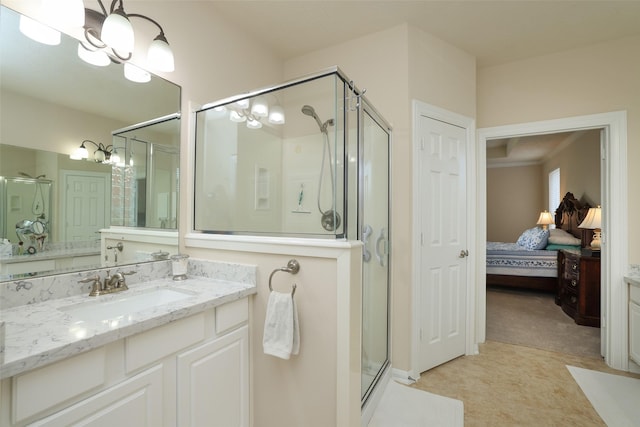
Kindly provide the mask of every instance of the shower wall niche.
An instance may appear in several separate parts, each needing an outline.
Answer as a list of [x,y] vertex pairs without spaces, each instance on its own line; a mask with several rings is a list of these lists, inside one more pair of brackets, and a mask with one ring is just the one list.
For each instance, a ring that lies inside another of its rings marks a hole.
[[[233,234],[324,237],[329,238],[352,237],[347,235],[349,227],[345,222],[349,212],[348,200],[356,201],[355,179],[357,147],[356,130],[357,123],[356,112],[345,108],[345,99],[350,93],[349,85],[336,72],[292,84],[226,100],[206,106],[196,113],[195,229],[199,231]],[[346,197],[350,191],[354,197]]]

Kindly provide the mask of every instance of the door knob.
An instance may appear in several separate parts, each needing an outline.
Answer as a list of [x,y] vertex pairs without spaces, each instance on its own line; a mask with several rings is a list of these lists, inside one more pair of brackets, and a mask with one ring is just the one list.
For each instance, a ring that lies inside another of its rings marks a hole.
[[469,254],[468,250],[461,250],[459,256],[459,258],[464,258],[468,256]]

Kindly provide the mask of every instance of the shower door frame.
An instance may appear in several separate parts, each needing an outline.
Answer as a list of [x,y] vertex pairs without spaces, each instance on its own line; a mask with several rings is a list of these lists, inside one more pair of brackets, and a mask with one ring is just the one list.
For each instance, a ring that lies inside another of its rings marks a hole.
[[[391,151],[392,131],[391,127],[366,98],[354,87],[354,92],[359,93],[358,115],[358,224],[357,228],[358,234],[358,240],[363,241],[363,233],[365,208],[364,199],[365,195],[364,182],[364,140],[364,117],[366,113],[387,135],[387,175],[387,248],[390,248],[391,234],[390,228],[391,222],[391,214],[390,203],[392,183],[391,172]],[[390,250],[386,254],[386,311],[387,315],[386,324],[386,357],[366,392],[361,395],[361,404],[363,415],[362,419],[365,423],[371,414],[368,408],[375,409],[389,379],[391,364],[391,317],[390,313],[391,307],[391,299],[390,282],[391,274]],[[365,277],[364,273],[365,265],[363,257],[362,269],[363,275],[362,287],[363,303],[362,311],[364,314],[364,297]],[[361,333],[364,333],[364,320]],[[361,370],[364,368],[361,362]],[[361,378],[364,373],[361,371]]]

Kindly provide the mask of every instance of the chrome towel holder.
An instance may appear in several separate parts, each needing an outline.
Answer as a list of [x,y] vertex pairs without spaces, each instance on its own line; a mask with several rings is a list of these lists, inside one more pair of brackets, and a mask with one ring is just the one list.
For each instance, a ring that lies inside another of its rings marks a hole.
[[[297,274],[300,269],[300,265],[296,259],[292,259],[288,261],[287,266],[276,269],[270,273],[268,286],[270,291],[273,291],[272,283],[272,279],[275,273],[280,271],[287,272],[291,274]],[[292,291],[291,295],[293,299],[295,293],[296,287],[297,287],[295,283],[292,286]]]

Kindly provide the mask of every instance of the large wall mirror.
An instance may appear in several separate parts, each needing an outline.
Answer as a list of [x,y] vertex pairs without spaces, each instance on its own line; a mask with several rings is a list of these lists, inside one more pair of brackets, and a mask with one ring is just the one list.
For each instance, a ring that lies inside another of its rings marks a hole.
[[[100,247],[101,230],[114,226],[128,227],[177,235],[177,227],[180,130],[180,87],[153,74],[147,83],[132,82],[124,78],[123,64],[111,63],[106,66],[89,65],[77,56],[78,40],[63,34],[60,45],[50,46],[29,39],[19,31],[20,14],[0,5],[0,175],[0,237],[0,266],[10,264],[6,260],[7,246],[1,244],[6,239],[15,244],[22,240],[25,251],[32,246],[37,255],[31,258],[34,271],[23,268],[25,274],[33,275],[72,271],[94,267],[71,261],[58,263],[62,267],[35,267],[49,248],[70,248],[83,245]],[[90,156],[81,160],[69,158],[83,143]],[[112,158],[105,160],[99,147],[108,147]],[[0,281],[14,278],[0,271]],[[14,246],[13,257],[30,255],[16,252]]]

